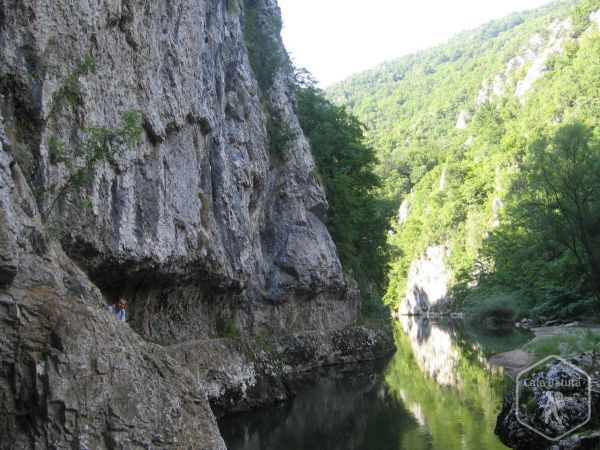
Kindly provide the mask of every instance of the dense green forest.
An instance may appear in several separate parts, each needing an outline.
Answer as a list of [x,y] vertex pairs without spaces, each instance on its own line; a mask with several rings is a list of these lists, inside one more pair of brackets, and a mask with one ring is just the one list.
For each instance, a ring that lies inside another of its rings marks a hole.
[[381,181],[376,191],[378,217],[386,217],[390,203],[397,210],[404,200],[406,215],[394,218],[387,241],[390,261],[385,302],[395,309],[404,296],[410,263],[430,245],[441,245],[449,249],[446,263],[452,269],[451,291],[456,309],[466,308],[476,317],[493,316],[510,320],[525,316],[589,316],[600,304],[600,31],[589,15],[600,8],[600,0],[560,1],[535,10],[515,14],[460,34],[443,45],[389,62],[336,85],[327,90],[327,97],[336,105],[345,105],[367,126],[366,144],[375,149],[378,161],[373,170]]
[[298,115],[302,129],[309,141],[316,165],[315,176],[319,178],[326,190],[329,206],[327,226],[336,245],[343,266],[358,282],[363,300],[363,313],[370,316],[382,310],[378,305],[381,291],[384,287],[387,261],[386,242],[386,232],[389,227],[391,209],[380,195],[381,180],[374,172],[377,159],[374,149],[366,144],[363,124],[343,106],[337,106],[326,98],[324,92],[316,87],[316,82],[309,73],[299,69],[296,74],[296,96],[298,104]]

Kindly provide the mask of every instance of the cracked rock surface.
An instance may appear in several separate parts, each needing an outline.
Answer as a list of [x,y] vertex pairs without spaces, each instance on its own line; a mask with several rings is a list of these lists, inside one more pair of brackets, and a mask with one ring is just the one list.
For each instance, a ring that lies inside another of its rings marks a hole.
[[[279,9],[274,0],[228,2],[223,0],[177,0],[150,2],[135,0],[50,1],[22,0],[3,3],[0,26],[0,108],[13,155],[25,153],[31,160],[31,183],[35,188],[57,186],[65,176],[63,164],[52,164],[47,143],[51,136],[67,142],[91,124],[115,129],[124,111],[140,110],[146,132],[140,145],[96,167],[83,196],[90,206],[83,210],[76,195],[66,195],[53,211],[51,219],[62,224],[61,239],[68,255],[84,268],[106,296],[127,295],[131,322],[139,332],[163,341],[178,342],[215,336],[222,316],[232,317],[243,333],[250,334],[339,328],[356,322],[357,298],[342,272],[336,250],[325,225],[327,204],[323,188],[314,175],[314,160],[296,117],[291,68],[279,36],[273,34],[282,62],[269,89],[260,89],[251,65],[244,32],[248,4],[261,22],[281,23]],[[97,72],[80,78],[81,87],[76,107],[64,107],[51,115],[60,83],[89,54],[96,62]],[[293,137],[281,154],[270,154],[266,115],[275,113]],[[0,255],[0,281],[13,277],[16,264],[9,241]],[[0,243],[8,239],[0,233]]]
[[172,359],[161,349],[143,341],[127,326],[121,324],[106,312],[100,292],[48,237],[41,225],[35,204],[18,166],[10,164],[9,155],[0,147],[0,216],[3,230],[10,228],[15,245],[7,246],[0,241],[1,254],[10,253],[18,262],[18,270],[7,287],[0,288],[0,449],[68,449],[101,448],[124,449],[147,448],[224,448],[204,390],[189,371]]

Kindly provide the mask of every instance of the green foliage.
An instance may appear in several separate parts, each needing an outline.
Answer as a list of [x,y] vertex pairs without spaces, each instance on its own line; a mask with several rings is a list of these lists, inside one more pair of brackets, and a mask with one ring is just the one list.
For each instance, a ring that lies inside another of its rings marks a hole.
[[324,183],[330,207],[328,217],[328,228],[337,247],[341,261],[346,269],[351,269],[359,281],[382,283],[384,279],[386,262],[385,237],[388,226],[390,210],[385,202],[378,199],[379,178],[372,172],[377,161],[373,149],[364,143],[364,127],[357,118],[348,112],[345,107],[336,106],[325,98],[322,92],[311,83],[305,81],[295,90],[298,103],[298,115],[302,129],[310,142],[320,178]]
[[94,58],[88,55],[82,61],[78,63],[75,69],[68,75],[61,80],[59,87],[54,93],[52,97],[52,106],[46,120],[50,119],[55,114],[66,104],[70,105],[71,107],[76,108],[78,104],[81,90],[80,78],[86,76],[93,74],[97,71],[97,64]]
[[[50,164],[56,166],[61,165],[64,171],[64,179],[57,184],[36,190],[36,196],[42,204],[45,197],[48,205],[42,211],[43,217],[47,219],[61,199],[68,195],[78,194],[90,183],[94,168],[100,162],[113,160],[116,156],[122,156],[125,149],[138,143],[143,132],[142,125],[142,115],[140,111],[131,110],[123,114],[119,126],[115,129],[97,126],[90,126],[79,131],[76,136],[68,142],[62,142],[57,136],[52,136],[46,141]],[[50,120],[67,104],[73,107],[77,106],[81,89],[80,78],[95,73],[97,65],[94,59],[88,56],[76,66],[75,70],[61,81],[59,87],[53,95],[50,112],[46,120]],[[89,202],[84,199],[78,199],[78,206],[83,210],[89,209]]]
[[46,219],[60,200],[69,194],[78,193],[91,182],[93,170],[98,163],[111,160],[117,156],[122,156],[125,148],[132,146],[138,143],[143,131],[141,124],[142,116],[140,111],[129,111],[123,114],[119,127],[115,129],[93,126],[84,129],[79,137],[69,144],[65,145],[55,137],[51,137],[47,143],[51,164],[64,166],[65,176],[62,182],[47,189],[50,198],[48,206],[43,211],[43,215]]
[[363,295],[360,314],[357,323],[358,325],[367,324],[374,325],[378,327],[389,323],[390,315],[390,311],[384,304],[380,296],[375,292],[370,292]]
[[523,299],[510,292],[497,292],[487,293],[482,297],[480,291],[469,296],[464,302],[463,307],[468,316],[469,320],[490,327],[513,326],[514,322],[522,317],[524,304]]
[[227,0],[227,9],[230,14],[232,14],[236,9],[238,4],[238,0]]
[[[365,138],[377,151],[379,161],[374,170],[382,179],[381,196],[396,205],[406,200],[409,217],[394,224],[388,243],[392,257],[385,302],[395,308],[404,297],[410,264],[432,244],[449,247],[447,261],[453,273],[452,292],[480,318],[490,313],[505,317],[521,317],[542,309],[562,315],[587,313],[597,290],[593,281],[600,250],[598,217],[596,148],[600,131],[600,35],[595,27],[576,40],[566,40],[562,53],[551,57],[545,74],[521,100],[514,96],[516,80],[522,79],[531,64],[513,68],[506,76],[501,92],[482,102],[477,102],[484,79],[490,90],[496,75],[504,73],[507,62],[527,48],[533,35],[549,37],[549,25],[570,15],[575,4],[589,27],[588,13],[598,8],[594,0],[558,2],[533,11],[516,14],[453,37],[448,43],[383,65],[330,88],[328,97],[349,107],[369,128]],[[562,194],[563,215],[548,198],[536,209],[530,206],[544,198],[543,176]],[[560,178],[581,190],[577,202]],[[468,119],[462,128],[455,125],[460,114]],[[579,162],[566,163],[578,148]],[[506,310],[496,308],[505,300]],[[578,142],[570,148],[566,142]]]
[[244,9],[245,13],[244,32],[246,46],[248,50],[251,65],[261,90],[265,93],[271,86],[275,76],[278,71],[283,65],[285,60],[282,49],[276,37],[280,35],[281,29],[281,21],[275,16],[261,13],[260,9],[262,0],[244,0]]
[[[286,59],[285,53],[278,40],[281,30],[281,23],[279,17],[261,12],[261,0],[244,0],[244,32],[245,42],[249,55],[250,63],[260,88],[259,92],[267,118],[266,128],[268,140],[268,147],[270,155],[274,157],[281,157],[292,141],[296,139],[296,134],[281,117],[281,113],[272,106],[267,98],[266,93],[272,85],[277,72],[284,66]],[[228,0],[228,7],[233,8],[232,4],[238,0]]]
[[558,335],[536,339],[525,345],[525,349],[533,353],[538,360],[551,355],[557,355],[565,357],[570,357],[583,352],[591,351],[596,352],[600,351],[600,330],[592,328],[574,329],[567,329],[563,331]]
[[594,141],[592,129],[580,123],[566,124],[558,128],[550,141],[543,138],[534,142],[531,147],[531,157],[524,169],[527,196],[519,202],[514,212],[515,218],[532,232],[541,237],[558,253],[568,252],[576,259],[580,272],[586,275],[586,280],[592,293],[600,300],[600,142]]
[[34,159],[32,154],[28,147],[23,144],[17,142],[13,144],[13,155],[15,160],[19,165],[24,174],[29,174],[33,172],[34,163]]
[[600,0],[582,0],[573,10],[572,16],[573,26],[573,35],[578,36],[590,26],[590,21],[589,17],[591,13],[596,11],[600,9]]
[[227,338],[239,337],[241,334],[239,329],[236,324],[232,314],[228,313],[224,313],[222,316],[217,319],[216,327],[217,331],[217,336]]
[[518,290],[528,298],[538,298],[532,314],[558,317],[583,315],[592,311],[588,297],[600,298],[598,265],[600,251],[600,148],[594,139],[590,128],[580,123],[559,126],[549,138],[536,139],[531,145],[522,166],[521,176],[516,178],[507,197],[508,202],[503,226],[493,231],[485,242],[481,251],[481,261],[489,261],[479,275],[480,284]]
[[281,117],[281,112],[277,111],[272,108],[268,108],[266,127],[270,155],[277,157],[283,156],[284,152],[297,137],[297,133],[288,126]]
[[479,109],[473,119],[473,123],[471,129],[474,133],[487,142],[493,144],[499,144],[501,139],[505,132],[503,120],[502,116],[496,104],[492,102],[487,102],[479,107]]

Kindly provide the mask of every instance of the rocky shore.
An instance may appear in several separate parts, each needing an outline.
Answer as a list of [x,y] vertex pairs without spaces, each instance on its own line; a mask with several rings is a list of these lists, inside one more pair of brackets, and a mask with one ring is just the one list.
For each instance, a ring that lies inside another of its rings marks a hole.
[[[595,449],[600,447],[597,418],[600,411],[600,356],[593,352],[583,353],[568,359],[566,364],[559,360],[551,359],[524,374],[520,372],[528,365],[533,363],[534,358],[522,350],[517,350],[503,354],[493,362],[496,364],[503,363],[511,367],[514,376],[521,373],[517,379],[520,385],[543,386],[534,388],[530,397],[521,398],[518,406],[515,391],[506,396],[501,411],[498,416],[495,431],[504,444],[515,450],[536,449],[568,450],[585,449]],[[552,401],[556,390],[551,387],[580,377],[583,382],[583,389],[560,389],[560,402],[557,408]],[[525,420],[531,427],[556,440],[547,439],[521,423],[515,415],[519,407],[521,420]],[[587,390],[588,376],[582,376],[574,367],[578,368],[588,374],[591,386],[589,395]],[[591,420],[587,421],[589,413]],[[512,354],[513,360],[509,361]]]
[[360,326],[325,332],[307,332],[289,335],[253,338],[236,338],[201,341],[193,341],[169,347],[168,353],[187,367],[201,380],[207,394],[212,410],[218,418],[226,414],[239,412],[290,398],[294,393],[293,380],[306,372],[319,367],[368,361],[381,358],[394,352],[395,348],[390,329],[376,329]]

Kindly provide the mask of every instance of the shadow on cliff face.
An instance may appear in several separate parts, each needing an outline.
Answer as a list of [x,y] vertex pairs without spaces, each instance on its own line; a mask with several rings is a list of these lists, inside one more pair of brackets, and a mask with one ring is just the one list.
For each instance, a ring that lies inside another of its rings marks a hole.
[[[187,369],[177,363],[160,348],[146,343],[106,312],[100,292],[51,239],[43,228],[39,211],[24,177],[3,147],[7,139],[0,127],[0,231],[0,273],[4,275],[0,291],[0,448],[118,448],[155,447],[168,448],[200,446],[206,448],[225,449],[205,394],[198,382]],[[11,269],[11,275],[6,277],[7,267]]]
[[413,421],[403,404],[393,401],[386,389],[382,371],[389,361],[383,360],[373,363],[334,369],[323,369],[310,372],[292,382],[294,387],[303,394],[292,400],[246,416],[220,419],[219,425],[227,444],[234,449],[289,448],[365,449],[372,448],[386,448],[392,442],[399,442],[404,430],[399,424]]

